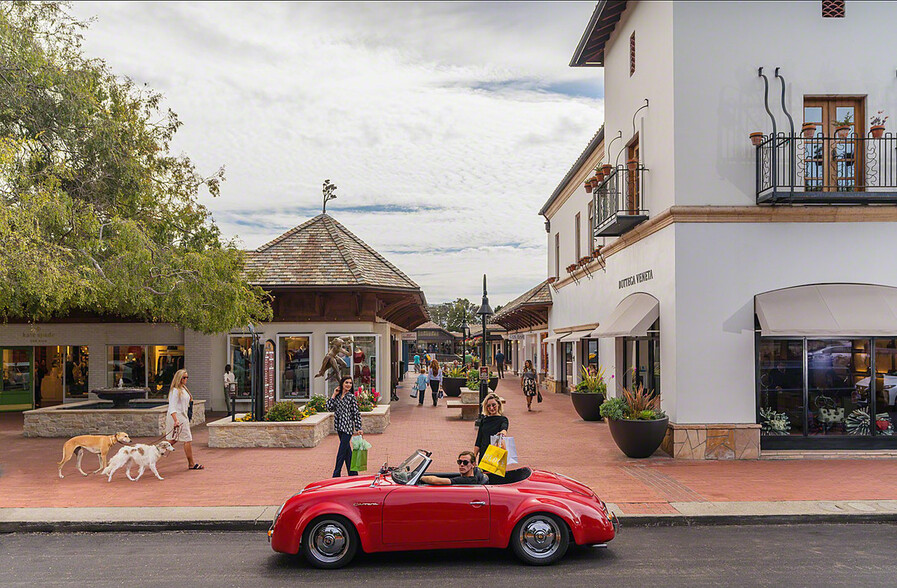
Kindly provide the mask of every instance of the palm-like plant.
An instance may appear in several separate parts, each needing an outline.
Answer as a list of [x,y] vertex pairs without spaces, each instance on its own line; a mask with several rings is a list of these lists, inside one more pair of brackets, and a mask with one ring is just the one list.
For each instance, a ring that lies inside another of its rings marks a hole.
[[606,394],[607,385],[604,380],[604,370],[599,367],[593,372],[584,366],[581,366],[580,382],[577,386],[577,391],[580,392]]

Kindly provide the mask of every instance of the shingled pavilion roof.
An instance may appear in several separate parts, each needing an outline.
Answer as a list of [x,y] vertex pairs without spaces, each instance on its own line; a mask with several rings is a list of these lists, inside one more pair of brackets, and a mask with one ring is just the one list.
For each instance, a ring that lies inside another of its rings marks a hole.
[[517,330],[535,327],[548,322],[548,310],[552,303],[549,282],[546,280],[510,302],[492,317],[492,321],[500,324],[509,330]]
[[283,234],[253,251],[246,251],[245,270],[252,284],[271,290],[331,291],[392,293],[414,299],[414,306],[420,307],[412,316],[400,322],[407,328],[413,328],[429,319],[424,294],[416,283],[379,253],[329,215],[320,214]]

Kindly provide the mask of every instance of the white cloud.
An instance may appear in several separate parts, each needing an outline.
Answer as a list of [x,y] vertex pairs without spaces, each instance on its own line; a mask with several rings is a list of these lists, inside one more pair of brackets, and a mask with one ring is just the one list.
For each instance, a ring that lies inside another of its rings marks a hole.
[[223,233],[255,248],[319,210],[321,182],[327,177],[340,187],[328,211],[419,283],[432,303],[460,296],[479,299],[482,272],[488,272],[493,304],[504,303],[546,277],[545,235],[539,210],[603,120],[601,70],[566,67],[595,4],[585,3],[333,3],[271,4],[75,3],[77,15],[99,17],[86,34],[85,51],[105,59],[113,70],[162,92],[184,123],[174,143],[208,173],[225,164],[228,176],[219,199],[206,199]]

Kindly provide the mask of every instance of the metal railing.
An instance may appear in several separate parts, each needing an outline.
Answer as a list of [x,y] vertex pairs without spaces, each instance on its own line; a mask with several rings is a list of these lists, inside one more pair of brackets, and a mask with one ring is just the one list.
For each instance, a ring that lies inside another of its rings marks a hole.
[[621,232],[615,231],[614,227],[622,217],[640,217],[636,224],[648,216],[648,211],[642,207],[644,184],[644,172],[648,170],[640,163],[636,169],[631,170],[624,166],[618,166],[611,170],[610,174],[593,190],[593,207],[596,215],[594,232],[596,237],[609,236],[616,234],[621,234],[635,225],[630,222],[624,227],[620,227]]
[[829,137],[817,136],[808,138],[789,134],[765,135],[756,149],[756,203],[826,203],[830,204],[851,203],[897,202],[897,138],[889,133],[880,137],[848,135],[844,137]]

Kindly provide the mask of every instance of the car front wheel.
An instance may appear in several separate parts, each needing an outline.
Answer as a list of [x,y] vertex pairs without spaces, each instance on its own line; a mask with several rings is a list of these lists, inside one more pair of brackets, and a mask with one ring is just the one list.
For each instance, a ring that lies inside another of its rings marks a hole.
[[359,542],[356,531],[351,523],[342,517],[336,516],[326,516],[316,519],[307,525],[301,540],[301,552],[310,565],[317,568],[328,569],[340,568],[351,562],[357,551]]
[[512,549],[518,558],[529,565],[550,565],[564,556],[569,544],[569,532],[565,523],[556,516],[545,513],[534,513],[524,518],[516,525],[511,542]]

